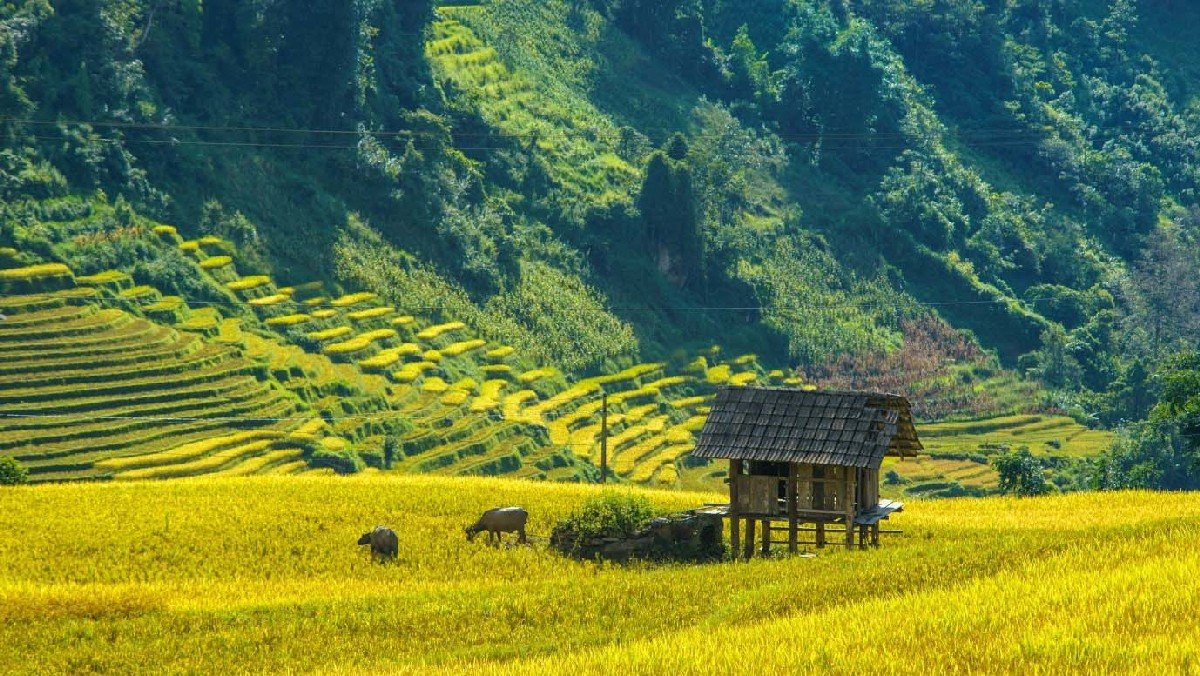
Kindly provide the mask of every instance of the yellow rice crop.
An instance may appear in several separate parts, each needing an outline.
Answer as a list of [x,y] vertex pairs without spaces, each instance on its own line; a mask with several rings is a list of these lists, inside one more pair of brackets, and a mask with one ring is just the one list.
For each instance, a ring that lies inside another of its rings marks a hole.
[[419,377],[426,371],[436,369],[437,365],[432,362],[413,362],[405,364],[398,370],[393,372],[392,376],[397,382],[404,383],[411,383]]
[[385,368],[394,364],[399,361],[401,357],[419,354],[420,351],[417,345],[410,343],[406,343],[395,347],[382,350],[375,355],[359,362],[360,367],[368,370]]
[[442,404],[450,406],[458,406],[464,404],[471,394],[468,391],[451,389],[440,400]]
[[254,275],[250,276],[246,276],[230,282],[226,284],[227,288],[236,291],[254,289],[271,283],[270,277],[263,275]]
[[309,315],[301,313],[292,314],[269,318],[266,321],[267,325],[275,327],[276,326],[293,326],[311,321],[312,317]]
[[441,349],[441,353],[446,356],[455,357],[476,349],[483,347],[487,342],[482,339],[471,339],[451,344]]
[[325,346],[322,351],[327,354],[339,354],[355,352],[366,349],[376,342],[397,337],[396,331],[392,329],[379,329],[360,334],[348,340]]
[[279,293],[249,300],[248,303],[253,306],[267,306],[276,305],[290,299],[287,295]]
[[348,318],[355,321],[363,321],[380,318],[395,313],[394,308],[380,306],[351,312],[347,314]]
[[232,258],[227,255],[220,255],[216,256],[210,257],[200,262],[200,267],[206,270],[212,270],[230,265],[232,262]]
[[108,458],[96,462],[94,466],[98,469],[122,472],[165,464],[186,462],[206,456],[217,449],[253,441],[278,438],[281,433],[271,430],[255,430],[212,437],[155,453],[124,457]]
[[728,382],[732,385],[737,386],[743,386],[749,384],[757,379],[757,374],[752,371],[741,372],[730,377]]
[[417,333],[417,338],[424,340],[431,340],[447,333],[458,331],[467,327],[462,321],[453,321],[447,323],[431,326],[424,329]]
[[38,279],[48,277],[71,276],[71,270],[66,265],[59,263],[43,263],[20,268],[0,269],[0,281],[9,280],[19,280]]
[[510,356],[515,353],[515,348],[507,345],[503,345],[489,350],[484,354],[488,359],[497,360],[503,359]]
[[345,295],[329,302],[333,307],[347,307],[374,300],[378,297],[373,293],[369,292],[358,292]]
[[721,384],[729,381],[731,368],[728,364],[721,364],[707,369],[706,375],[707,381],[712,384]]
[[449,385],[440,377],[430,377],[425,379],[421,388],[423,392],[440,393],[445,392],[449,389]]
[[[741,564],[603,566],[560,558],[540,544],[553,524],[597,489],[589,486],[375,474],[361,477],[281,476],[28,487],[0,490],[0,673],[15,673],[154,672],[160,673],[473,671],[487,673],[588,674],[868,672],[1187,673],[1200,659],[1194,612],[1200,605],[1200,556],[1193,544],[1200,533],[1200,495],[1132,493],[1082,494],[1023,500],[1001,498],[914,502],[892,524],[905,530],[871,552],[824,550],[815,558],[785,558]],[[461,528],[489,506],[519,504],[530,510],[533,546],[494,548],[464,541]],[[389,565],[371,564],[355,539],[377,523],[393,526],[400,539],[399,560]],[[714,494],[646,491],[658,508],[676,510],[719,499]]]
[[523,383],[528,384],[546,378],[552,377],[558,374],[558,371],[552,367],[545,367],[523,372],[518,379]]
[[341,337],[352,333],[352,330],[346,326],[337,326],[328,329],[312,332],[306,335],[312,340],[323,341]]

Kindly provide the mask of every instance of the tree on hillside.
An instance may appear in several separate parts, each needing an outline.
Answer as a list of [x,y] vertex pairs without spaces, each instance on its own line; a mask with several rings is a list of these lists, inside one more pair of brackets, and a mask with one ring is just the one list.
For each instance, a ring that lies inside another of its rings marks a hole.
[[1072,353],[1073,346],[1069,335],[1059,326],[1055,325],[1043,331],[1041,338],[1042,347],[1023,359],[1026,363],[1028,373],[1037,377],[1048,386],[1061,389],[1074,389],[1078,387],[1083,374],[1080,364]]
[[995,459],[993,464],[999,475],[999,488],[1002,493],[1023,496],[1031,496],[1045,494],[1049,489],[1045,476],[1043,464],[1040,460],[1032,456],[1028,448],[1022,448],[1015,453],[1008,453]]
[[728,63],[730,84],[733,95],[748,99],[752,99],[769,94],[770,84],[770,68],[765,54],[760,54],[750,36],[748,26],[744,23],[739,29],[730,46]]
[[644,238],[660,270],[677,285],[682,286],[696,280],[698,271],[702,272],[702,246],[697,203],[691,170],[686,162],[688,151],[687,142],[677,133],[668,142],[665,152],[659,151],[652,154],[648,161],[638,204],[642,214]]
[[237,248],[239,269],[244,273],[269,274],[271,270],[269,259],[262,239],[255,224],[239,211],[227,212],[222,204],[216,200],[208,200],[202,207],[199,229],[204,234],[217,236],[232,242]]
[[1159,401],[1151,413],[1151,421],[1171,421],[1178,426],[1182,434],[1190,440],[1189,444],[1194,451],[1200,453],[1200,352],[1187,352],[1170,359],[1158,374],[1161,390]]
[[1098,488],[1158,488],[1174,490],[1189,490],[1200,488],[1200,352],[1186,352],[1168,358],[1153,378],[1159,390],[1158,401],[1145,422],[1132,425],[1123,431],[1114,447],[1101,461],[1093,484]]
[[28,479],[28,470],[12,457],[0,457],[0,485],[14,485],[26,483]]
[[1196,347],[1196,335],[1200,328],[1200,282],[1195,274],[1200,268],[1200,254],[1177,225],[1162,225],[1147,244],[1126,285],[1129,309],[1129,318],[1135,326],[1144,330],[1148,337],[1150,354],[1156,358],[1180,343],[1189,343],[1188,348]]

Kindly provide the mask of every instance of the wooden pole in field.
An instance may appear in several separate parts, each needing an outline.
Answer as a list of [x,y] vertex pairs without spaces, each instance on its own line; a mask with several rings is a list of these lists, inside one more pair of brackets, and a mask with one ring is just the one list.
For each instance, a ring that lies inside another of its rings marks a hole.
[[854,537],[856,509],[855,510],[856,496],[856,487],[854,469],[847,466],[844,470],[844,476],[845,480],[843,487],[845,499],[843,504],[846,511],[846,525],[845,544],[848,549],[852,548],[854,543]]
[[601,421],[601,434],[600,432],[601,453],[600,482],[606,484],[608,455],[608,419],[607,396],[607,392],[602,392]]
[[789,545],[789,553],[795,554],[798,550],[798,508],[797,485],[797,468],[795,463],[788,463],[787,492],[786,490],[788,521]]
[[730,460],[729,475],[730,487],[729,485],[730,502],[728,515],[730,522],[730,550],[734,560],[738,559],[740,542],[740,517],[738,513],[738,501],[739,497],[738,480],[742,470],[742,460],[736,459]]
[[748,560],[753,557],[755,546],[755,535],[756,519],[749,516],[746,520],[746,531],[744,547],[744,557]]

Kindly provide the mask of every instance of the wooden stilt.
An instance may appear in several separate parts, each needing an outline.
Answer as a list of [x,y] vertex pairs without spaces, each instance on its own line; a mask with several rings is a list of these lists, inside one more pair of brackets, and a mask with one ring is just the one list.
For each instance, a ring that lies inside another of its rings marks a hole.
[[794,554],[798,552],[798,509],[797,486],[797,469],[795,463],[789,463],[789,469],[787,483],[787,500],[789,543],[789,553]]
[[744,551],[744,557],[748,560],[752,558],[754,553],[755,537],[755,531],[756,519],[747,517],[746,522],[746,529]]
[[739,554],[740,540],[740,518],[738,514],[738,499],[739,495],[738,478],[741,474],[743,460],[731,460],[729,469],[730,493],[729,522],[730,520],[730,553],[732,559],[737,560]]
[[767,557],[770,555],[771,539],[771,521],[767,519],[762,519],[762,529],[761,552],[762,556]]
[[815,526],[816,530],[816,546],[819,548],[824,548],[826,543],[825,522],[817,522]]
[[738,557],[740,541],[740,520],[732,510],[729,517],[730,527],[730,555],[735,561]]
[[880,527],[878,523],[874,523],[871,528],[871,542],[872,546],[877,547],[879,546],[879,541]]
[[855,492],[854,468],[843,468],[844,473],[843,492],[843,505],[846,511],[845,521],[846,525],[846,545],[848,548],[853,546],[854,542]]

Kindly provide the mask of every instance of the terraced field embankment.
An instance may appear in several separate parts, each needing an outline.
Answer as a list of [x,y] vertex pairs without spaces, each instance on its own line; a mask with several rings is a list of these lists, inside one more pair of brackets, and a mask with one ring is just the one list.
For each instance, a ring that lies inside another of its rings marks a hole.
[[999,476],[991,463],[997,456],[1025,449],[1049,465],[1086,458],[1098,457],[1112,445],[1115,435],[1108,431],[1091,429],[1066,416],[1051,414],[1024,414],[983,418],[976,420],[920,424],[918,430],[926,453],[914,459],[886,459],[883,468],[885,493],[896,496],[947,497],[993,493],[998,488]]
[[601,397],[608,396],[610,469],[618,480],[675,487],[685,469],[694,483],[719,482],[723,469],[683,466],[717,386],[782,381],[782,372],[763,373],[752,354],[724,360],[716,347],[682,363],[646,363],[573,381],[554,366],[526,357],[510,346],[486,340],[464,322],[422,309],[391,306],[369,291],[342,293],[315,282],[284,286],[267,275],[240,275],[232,244],[214,236],[186,241],[167,225],[153,230],[156,245],[181,252],[228,297],[223,305],[167,295],[117,269],[76,277],[67,266],[45,264],[5,269],[6,288],[30,291],[0,297],[0,308],[12,316],[0,326],[0,401],[7,416],[0,425],[0,451],[20,459],[38,480],[149,478],[298,471],[311,464],[347,472],[369,465],[406,473],[477,474],[574,481],[595,479],[600,458]]
[[[112,308],[102,308],[89,302],[86,288],[32,295],[0,297],[0,369],[0,452],[27,465],[35,481],[77,479],[179,477],[217,471],[262,472],[302,459],[302,450],[287,435],[313,416],[301,400],[269,379],[261,365],[243,357],[237,349]],[[258,459],[269,450],[271,462]],[[258,443],[244,444],[247,434]],[[241,466],[253,458],[251,468]]]

